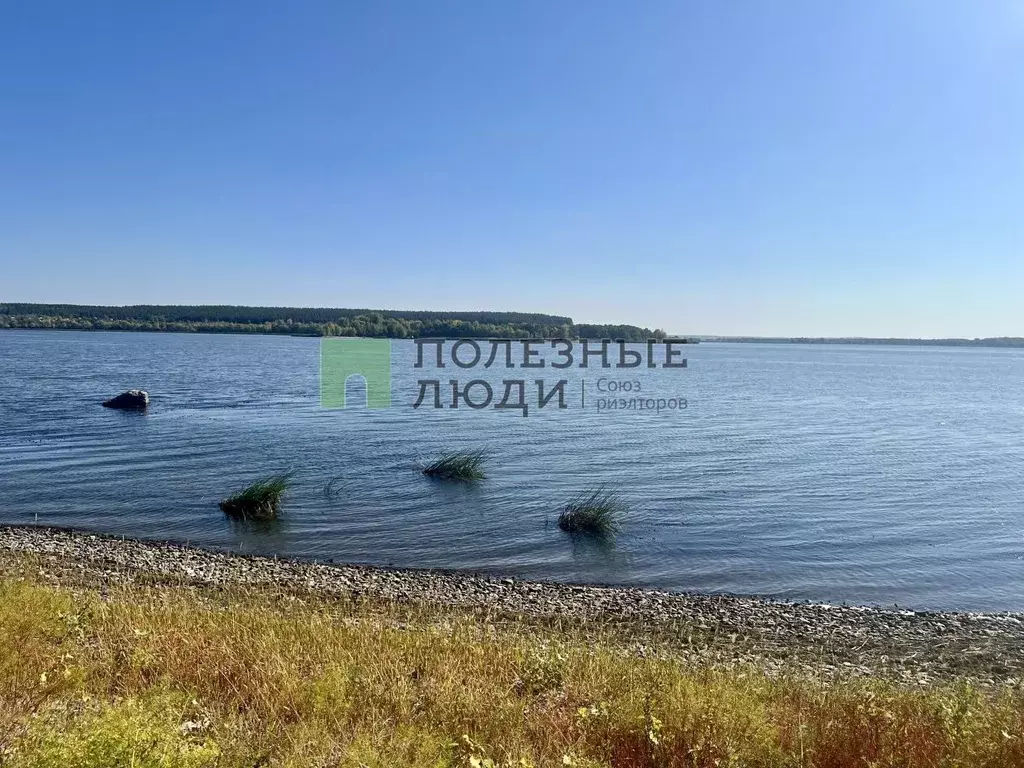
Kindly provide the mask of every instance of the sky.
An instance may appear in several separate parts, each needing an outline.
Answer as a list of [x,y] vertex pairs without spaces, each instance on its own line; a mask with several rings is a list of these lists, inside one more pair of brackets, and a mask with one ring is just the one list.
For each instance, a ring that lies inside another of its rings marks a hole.
[[1024,335],[1024,4],[1016,0],[649,0],[634,4],[608,0],[452,0],[169,2],[37,0],[0,4],[0,301],[276,305],[547,312],[595,323],[629,323],[689,334],[937,337]]

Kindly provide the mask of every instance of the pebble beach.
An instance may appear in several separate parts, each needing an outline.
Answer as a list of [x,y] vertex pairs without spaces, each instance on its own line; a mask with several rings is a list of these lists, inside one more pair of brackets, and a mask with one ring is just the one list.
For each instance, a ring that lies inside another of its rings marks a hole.
[[694,663],[714,667],[754,666],[772,673],[802,672],[818,676],[885,677],[917,686],[966,679],[982,686],[1017,686],[1024,677],[1024,615],[918,611],[896,608],[783,602],[752,597],[674,593],[642,589],[523,581],[461,572],[394,569],[270,558],[207,550],[173,543],[133,540],[38,526],[0,526],[0,574],[10,575],[30,564],[44,580],[91,584],[146,583],[221,589],[236,587],[281,590],[325,599],[371,601],[459,611],[524,622],[566,623],[627,636],[638,653],[670,652]]

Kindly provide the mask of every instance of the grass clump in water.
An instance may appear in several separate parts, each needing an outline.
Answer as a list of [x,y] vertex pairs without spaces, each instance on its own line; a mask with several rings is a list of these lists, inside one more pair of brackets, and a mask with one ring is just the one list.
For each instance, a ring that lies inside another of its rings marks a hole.
[[231,517],[239,519],[272,519],[277,517],[283,495],[290,485],[290,474],[286,473],[256,481],[241,491],[221,501],[219,505],[221,510]]
[[563,530],[570,533],[580,533],[601,536],[614,535],[621,527],[621,518],[627,507],[618,494],[603,487],[579,493],[564,506],[558,518],[558,526]]
[[460,481],[476,481],[484,478],[483,465],[487,458],[485,451],[456,451],[443,454],[422,468],[423,474],[436,479]]

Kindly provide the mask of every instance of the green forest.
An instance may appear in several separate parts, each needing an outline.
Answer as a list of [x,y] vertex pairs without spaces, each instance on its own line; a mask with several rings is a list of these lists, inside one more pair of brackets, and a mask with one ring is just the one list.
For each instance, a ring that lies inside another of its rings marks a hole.
[[265,307],[219,305],[193,306],[163,305],[103,306],[52,304],[0,303],[0,328],[37,329],[279,334],[313,336],[350,336],[390,338],[607,338],[633,341],[665,337],[665,332],[629,325],[576,324],[570,317],[531,313],[503,312],[444,312],[355,309]]

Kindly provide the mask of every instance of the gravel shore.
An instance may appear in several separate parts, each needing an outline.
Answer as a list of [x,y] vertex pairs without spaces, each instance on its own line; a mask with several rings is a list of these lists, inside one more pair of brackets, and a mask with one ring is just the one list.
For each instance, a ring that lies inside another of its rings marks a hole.
[[531,622],[572,624],[595,630],[624,633],[638,654],[670,652],[698,664],[719,667],[753,665],[770,672],[805,672],[819,676],[877,676],[922,685],[965,678],[984,686],[1017,686],[1024,677],[1024,614],[991,615],[777,602],[755,598],[670,593],[639,589],[530,582],[437,571],[401,570],[314,563],[224,553],[166,543],[145,542],[35,526],[0,527],[0,574],[22,567],[28,554],[42,576],[59,582],[174,584],[216,588],[229,586],[266,587],[325,597],[433,606]]

